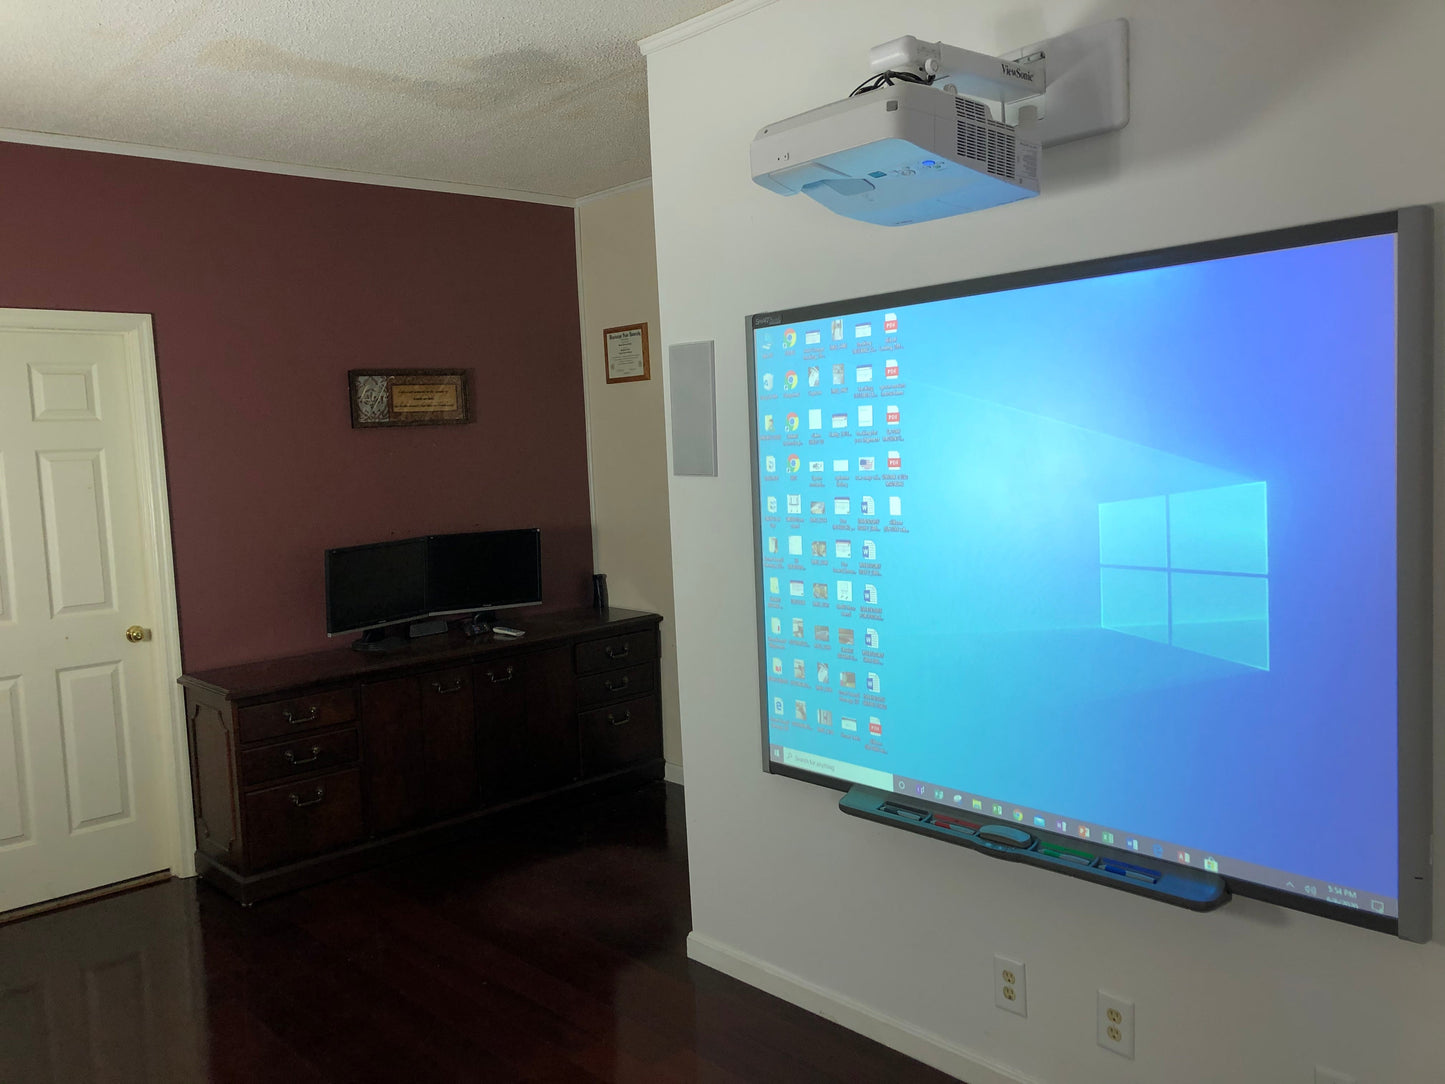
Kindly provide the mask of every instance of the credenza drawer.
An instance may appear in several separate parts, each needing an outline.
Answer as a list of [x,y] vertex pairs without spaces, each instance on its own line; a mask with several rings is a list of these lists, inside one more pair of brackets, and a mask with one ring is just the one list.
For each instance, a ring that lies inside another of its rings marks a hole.
[[578,680],[578,704],[583,708],[625,698],[629,698],[652,692],[654,685],[655,664],[648,663],[623,669],[582,676]]
[[319,691],[313,695],[240,708],[238,714],[238,727],[241,742],[249,742],[285,736],[290,734],[334,726],[354,720],[357,716],[357,701],[355,687]]
[[249,787],[288,777],[351,766],[357,762],[359,754],[358,734],[353,728],[325,733],[319,733],[286,742],[246,749],[240,753],[242,786]]
[[657,634],[653,629],[580,643],[575,647],[575,668],[579,675],[629,667],[641,663],[653,662],[658,656]]
[[662,757],[658,697],[650,695],[579,714],[582,771],[584,778]]
[[360,771],[353,769],[253,792],[245,797],[245,817],[249,841],[247,863],[251,871],[284,864],[357,842],[363,837]]

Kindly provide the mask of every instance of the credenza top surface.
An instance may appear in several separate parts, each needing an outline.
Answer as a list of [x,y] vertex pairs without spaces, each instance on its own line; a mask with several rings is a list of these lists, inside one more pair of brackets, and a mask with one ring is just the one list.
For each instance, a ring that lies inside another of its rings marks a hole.
[[456,626],[444,634],[420,638],[395,652],[363,653],[346,646],[313,653],[259,661],[183,674],[179,684],[221,695],[229,700],[271,699],[323,685],[395,677],[452,663],[471,663],[495,655],[510,655],[574,640],[646,630],[662,621],[658,614],[613,607],[606,611],[580,609],[523,615],[521,611],[508,611],[500,622],[525,631],[523,638],[500,638],[490,634],[468,638]]

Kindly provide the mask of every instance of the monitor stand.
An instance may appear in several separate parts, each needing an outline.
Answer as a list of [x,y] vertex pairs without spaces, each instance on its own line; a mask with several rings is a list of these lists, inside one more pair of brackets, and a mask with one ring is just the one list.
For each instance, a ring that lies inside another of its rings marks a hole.
[[489,633],[497,618],[497,610],[485,610],[474,613],[462,626],[462,632],[468,637],[476,637]]
[[388,653],[400,650],[408,646],[409,640],[404,631],[404,626],[392,625],[367,630],[350,646],[356,651],[366,653]]
[[428,636],[444,634],[450,627],[445,619],[429,619],[413,622],[405,622],[368,630],[351,645],[354,650],[366,653],[386,653],[398,651],[408,647],[411,640]]

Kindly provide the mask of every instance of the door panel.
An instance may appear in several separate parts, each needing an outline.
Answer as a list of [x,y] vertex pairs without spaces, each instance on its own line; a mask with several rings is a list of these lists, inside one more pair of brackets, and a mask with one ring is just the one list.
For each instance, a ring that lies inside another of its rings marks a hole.
[[10,624],[13,620],[13,610],[11,585],[14,578],[14,571],[11,556],[8,503],[5,480],[7,475],[4,449],[0,446],[0,626]]
[[38,363],[29,365],[33,419],[39,421],[100,420],[96,393],[97,373],[95,364]]
[[24,771],[24,754],[22,731],[20,678],[0,678],[0,848],[23,844],[29,840],[29,798]]
[[578,779],[580,770],[576,696],[570,653],[566,648],[556,648],[534,655],[536,663],[528,674],[527,693],[527,730],[523,745],[528,764],[529,785],[536,789],[563,785]]
[[61,671],[58,675],[61,695],[61,714],[71,828],[88,828],[105,821],[128,816],[130,808],[129,775],[124,707],[121,701],[120,662]]
[[110,534],[103,454],[100,450],[41,451],[38,455],[48,563],[48,576],[54,616],[83,610],[113,607],[109,570]]
[[[29,314],[0,309],[0,695],[0,912],[165,869],[171,864],[174,798],[162,765],[173,733],[163,684],[163,647],[156,639],[127,642],[126,626],[155,627],[139,464],[143,461],[134,421],[131,355],[137,344],[136,319],[104,314]],[[56,328],[15,326],[54,316]]]
[[476,696],[484,782],[495,798],[503,800],[564,785],[578,779],[579,753],[571,648],[559,647],[500,661],[496,660],[475,666]]
[[367,824],[372,835],[384,835],[423,820],[425,813],[425,789],[420,694],[417,679],[409,677],[365,684],[362,688],[362,720]]
[[421,679],[422,716],[425,733],[424,743],[425,773],[430,817],[440,819],[466,812],[477,804],[476,721],[471,673],[467,667],[424,674]]
[[518,770],[526,755],[521,743],[527,724],[527,690],[525,685],[529,659],[523,656],[490,661],[476,666],[473,674],[478,738],[479,788],[482,801],[488,804],[524,793],[527,781],[520,776]]

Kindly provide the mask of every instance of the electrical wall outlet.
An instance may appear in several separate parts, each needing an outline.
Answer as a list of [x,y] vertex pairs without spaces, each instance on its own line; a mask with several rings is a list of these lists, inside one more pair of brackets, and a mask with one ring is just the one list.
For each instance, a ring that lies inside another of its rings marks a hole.
[[1135,1035],[1134,1004],[1129,1000],[1100,989],[1097,993],[1097,1041],[1100,1046],[1131,1060],[1134,1056]]
[[1026,976],[1025,965],[1019,961],[996,955],[994,959],[995,1000],[997,1007],[1027,1018]]
[[1316,1065],[1314,1073],[1314,1084],[1359,1084],[1356,1078],[1320,1065]]

